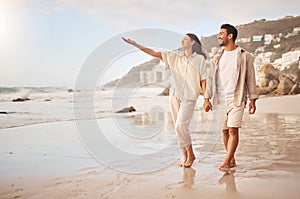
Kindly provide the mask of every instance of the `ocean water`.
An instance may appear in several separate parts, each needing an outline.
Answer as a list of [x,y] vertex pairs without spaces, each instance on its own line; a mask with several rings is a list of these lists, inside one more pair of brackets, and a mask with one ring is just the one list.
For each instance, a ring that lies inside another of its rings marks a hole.
[[[76,119],[84,119],[103,118],[115,116],[128,116],[127,113],[115,114],[115,112],[122,109],[133,105],[136,111],[129,114],[130,115],[139,114],[150,111],[159,112],[163,112],[168,111],[168,96],[163,97],[158,95],[163,91],[164,88],[151,88],[129,89],[123,89],[119,90],[113,89],[100,89],[93,91],[82,90],[74,92],[69,92],[67,87],[36,87],[16,88],[18,87],[6,88],[1,87],[0,90],[0,128],[9,128],[35,124],[62,121],[68,121]],[[13,100],[18,98],[25,99],[30,99],[22,102],[13,102]],[[93,114],[85,114],[85,110],[91,110]],[[91,96],[93,100],[87,99],[87,96]],[[74,116],[74,112],[78,113]]]

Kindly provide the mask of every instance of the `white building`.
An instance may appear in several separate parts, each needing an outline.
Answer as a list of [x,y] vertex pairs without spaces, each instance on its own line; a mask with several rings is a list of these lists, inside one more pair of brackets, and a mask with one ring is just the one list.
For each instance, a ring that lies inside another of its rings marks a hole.
[[273,42],[274,36],[270,34],[265,34],[264,37],[264,44],[266,45],[271,44],[272,40]]
[[298,61],[300,56],[300,50],[295,50],[297,51],[291,51],[284,54],[282,54],[282,65],[284,68],[293,63]]
[[254,42],[258,41],[262,41],[263,36],[261,35],[254,35],[252,38],[253,43]]
[[265,52],[263,53],[259,53],[256,58],[258,60],[264,64],[270,63],[271,62],[271,58],[273,54],[274,56],[274,52]]
[[274,67],[280,70],[286,69],[282,66],[282,58],[279,58],[275,60],[274,61],[272,64]]
[[265,50],[265,46],[260,46],[262,47],[258,47],[255,51],[255,53],[264,52]]
[[281,44],[277,44],[272,47],[276,49],[278,48],[282,45]]
[[287,38],[292,37],[298,35],[300,33],[297,31],[295,32],[289,33],[284,37]]
[[237,39],[237,42],[244,43],[252,42],[251,41],[251,37],[246,37],[248,38],[243,38]]
[[170,71],[168,67],[165,63],[161,62],[155,66],[152,71],[141,71],[140,74],[140,81],[143,83],[158,83],[163,82],[168,79],[168,78],[170,75]]
[[210,52],[208,54],[209,58],[213,58],[214,56],[215,55],[216,55],[219,50],[219,48],[217,47],[212,47]]
[[293,30],[293,32],[300,32],[300,27],[295,27]]

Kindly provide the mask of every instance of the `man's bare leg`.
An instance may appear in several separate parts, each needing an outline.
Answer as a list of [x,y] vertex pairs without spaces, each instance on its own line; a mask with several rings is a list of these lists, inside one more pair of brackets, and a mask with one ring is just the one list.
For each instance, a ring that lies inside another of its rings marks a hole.
[[219,170],[225,172],[229,172],[230,170],[230,161],[233,159],[234,155],[235,152],[238,145],[239,137],[238,132],[238,128],[229,128],[229,137],[227,141],[227,150],[226,157],[223,164],[219,167]]
[[[227,129],[228,130],[223,130],[223,142],[227,153],[227,149],[229,137],[229,130]],[[233,157],[230,161],[230,167],[235,167],[236,165],[234,155]]]
[[191,167],[195,159],[195,156],[193,151],[192,144],[190,144],[187,148],[187,159],[184,165],[186,167]]

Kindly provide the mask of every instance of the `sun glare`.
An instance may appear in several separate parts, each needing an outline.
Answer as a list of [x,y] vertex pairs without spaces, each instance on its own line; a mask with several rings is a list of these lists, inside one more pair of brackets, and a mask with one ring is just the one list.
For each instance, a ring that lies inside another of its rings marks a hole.
[[6,13],[2,11],[0,13],[0,37],[1,43],[8,39],[7,37],[9,36],[9,31],[10,27],[9,26],[9,19]]
[[19,25],[17,18],[18,11],[20,10],[16,1],[1,1],[0,4],[0,38],[1,46],[7,45],[12,42],[17,34],[21,34],[18,32],[20,23]]

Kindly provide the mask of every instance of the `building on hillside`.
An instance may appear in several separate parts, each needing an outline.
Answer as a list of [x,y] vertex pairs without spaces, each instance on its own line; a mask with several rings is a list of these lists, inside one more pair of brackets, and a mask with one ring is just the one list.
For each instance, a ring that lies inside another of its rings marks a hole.
[[140,74],[140,81],[143,83],[149,84],[152,83],[159,83],[163,82],[168,79],[169,75],[170,77],[170,72],[169,68],[165,63],[161,62],[154,66],[153,70],[149,71],[141,71]]
[[252,35],[252,40],[253,42],[262,41],[263,37],[262,35],[254,35],[253,37]]
[[284,68],[282,65],[282,58],[278,58],[277,60],[276,58],[272,64],[273,66],[279,70],[283,70]]
[[274,54],[274,52],[266,52],[262,53],[259,53],[255,58],[255,62],[260,65],[259,63],[262,63],[262,65],[267,64],[271,62]]
[[214,56],[215,55],[218,53],[219,49],[218,47],[212,47],[210,52],[208,53],[208,57],[212,59]]
[[277,44],[272,47],[276,49],[280,48],[281,44]]
[[294,32],[294,30],[292,33],[288,33],[285,37],[286,38],[292,37],[298,35],[300,33],[297,31]]
[[300,27],[295,27],[293,30],[293,32],[300,32]]
[[[282,54],[282,58],[277,58],[279,59],[274,60],[274,62],[272,63],[274,67],[280,70],[283,70],[287,68],[292,64],[299,62],[300,58],[300,50],[295,50],[297,51],[292,51]],[[299,67],[300,69],[300,66]]]
[[300,54],[300,50],[294,50],[296,51],[292,51],[282,54],[282,64],[283,68],[285,68],[289,66],[291,64],[299,60]]
[[267,45],[271,44],[272,40],[273,42],[274,36],[271,34],[265,34],[264,37],[264,44]]
[[265,51],[265,47],[267,46],[260,46],[262,47],[258,47],[255,51],[256,54],[257,52],[257,54]]
[[240,43],[246,43],[251,42],[251,37],[246,37],[248,38],[241,38],[237,39],[237,41],[235,42]]

